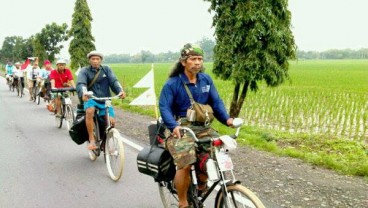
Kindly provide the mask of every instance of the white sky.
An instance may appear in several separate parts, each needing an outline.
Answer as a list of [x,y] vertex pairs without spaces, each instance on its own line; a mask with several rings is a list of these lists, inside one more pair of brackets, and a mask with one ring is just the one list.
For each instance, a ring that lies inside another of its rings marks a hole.
[[[195,42],[205,37],[213,38],[214,30],[211,26],[212,22],[212,16],[207,10],[210,4],[201,0],[95,0],[87,0],[94,19],[92,23],[92,32],[96,40],[96,48],[106,54],[117,53],[136,53],[142,50],[148,50],[154,53],[172,51],[177,51],[187,42]],[[289,0],[289,8],[292,13],[292,28],[299,50],[318,50],[351,48],[356,49],[368,46],[368,0]],[[60,24],[65,22],[71,27],[71,17],[74,10],[74,0],[0,0],[0,48],[6,36],[20,35],[26,38],[38,32],[47,24],[54,22]],[[68,56],[66,48],[61,55]]]

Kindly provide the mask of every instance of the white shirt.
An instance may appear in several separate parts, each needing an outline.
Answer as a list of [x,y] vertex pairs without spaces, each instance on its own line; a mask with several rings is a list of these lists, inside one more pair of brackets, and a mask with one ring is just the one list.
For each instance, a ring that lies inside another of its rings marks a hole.
[[[40,68],[38,67],[34,69],[33,70],[33,66],[31,65],[29,65],[26,69],[27,75],[27,79],[30,80],[35,80],[39,74],[40,72]],[[32,73],[33,71],[33,75],[32,77]]]
[[24,77],[24,74],[25,70],[17,69],[15,68],[13,72],[16,77]]

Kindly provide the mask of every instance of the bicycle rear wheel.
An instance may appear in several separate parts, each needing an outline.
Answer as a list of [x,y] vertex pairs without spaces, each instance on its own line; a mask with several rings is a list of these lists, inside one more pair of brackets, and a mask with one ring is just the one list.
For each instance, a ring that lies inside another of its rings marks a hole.
[[113,128],[112,129],[111,128],[106,136],[105,147],[106,163],[109,174],[112,180],[117,181],[121,178],[124,166],[124,151],[122,139],[117,129]]
[[[245,187],[239,184],[234,184],[236,185],[228,185],[227,187],[228,195],[227,193],[226,201],[224,201],[223,192],[220,190],[217,194],[215,201],[215,208],[232,207],[236,207],[257,208],[263,208],[265,207],[258,197],[255,194]],[[225,207],[226,203],[230,203],[230,205],[226,206]]]
[[169,190],[173,190],[173,182],[171,181],[169,182],[158,182],[158,185],[160,197],[164,208],[174,208],[178,207],[178,197],[175,191],[171,191]]
[[65,117],[67,129],[70,130],[71,126],[72,128],[73,123],[75,120],[74,113],[71,105],[67,104],[69,105],[65,105]]

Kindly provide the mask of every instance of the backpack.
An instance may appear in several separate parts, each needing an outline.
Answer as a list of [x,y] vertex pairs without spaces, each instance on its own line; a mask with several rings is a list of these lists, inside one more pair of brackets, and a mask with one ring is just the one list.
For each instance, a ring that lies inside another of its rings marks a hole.
[[83,109],[84,109],[82,104],[79,104],[77,108],[77,115],[75,121],[74,121],[72,126],[69,131],[69,134],[73,141],[79,145],[83,144],[86,141],[88,141],[88,137],[89,139],[87,128],[85,122],[85,113]]

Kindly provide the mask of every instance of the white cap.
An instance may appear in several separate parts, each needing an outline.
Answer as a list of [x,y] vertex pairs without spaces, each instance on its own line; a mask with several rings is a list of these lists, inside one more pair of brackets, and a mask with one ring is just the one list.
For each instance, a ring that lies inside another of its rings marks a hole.
[[90,59],[91,56],[99,56],[102,60],[104,58],[103,54],[97,51],[91,51],[91,52],[87,54],[87,58]]
[[58,59],[56,63],[56,65],[59,64],[66,64],[66,61],[63,59]]

